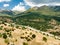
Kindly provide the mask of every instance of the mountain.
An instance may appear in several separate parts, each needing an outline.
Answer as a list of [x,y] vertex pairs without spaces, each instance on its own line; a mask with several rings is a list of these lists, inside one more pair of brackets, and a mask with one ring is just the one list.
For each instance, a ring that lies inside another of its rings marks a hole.
[[[42,7],[33,7],[33,8],[31,8],[29,10],[26,11],[21,13],[21,12],[17,12],[17,11],[9,11],[7,10],[7,11],[0,11],[1,14],[0,14],[1,16],[0,16],[0,21],[2,21],[2,22],[8,22],[8,23],[11,23],[13,22],[20,25],[32,26],[30,26],[39,30],[41,31],[48,32],[52,34],[60,36],[60,28],[57,28],[60,27],[59,25],[60,25],[60,12],[58,10],[60,6],[57,7],[57,6],[55,6],[53,7],[53,6],[42,6]],[[51,30],[54,30],[54,31],[51,31]],[[7,17],[6,15],[8,15]],[[59,30],[57,31],[57,29]],[[2,15],[2,14],[4,14]],[[54,31],[56,31],[54,32]],[[4,16],[3,16],[4,15]],[[56,27],[56,28],[55,28]]]
[[60,6],[53,6],[51,7],[54,11],[59,12],[60,12]]
[[42,13],[41,14],[54,16],[60,16],[60,12],[59,9],[60,11],[60,6],[44,6],[40,7],[34,7],[28,10],[28,12],[32,11],[30,12],[34,11],[33,12],[35,11],[36,12]]
[[5,14],[7,14],[10,15],[14,13],[10,10],[1,10],[0,13]]
[[[59,35],[60,36],[60,33],[59,33],[60,31],[59,31],[60,29],[58,28],[57,27],[60,27],[59,25],[60,25],[60,12],[54,9],[54,7],[51,7],[51,6],[48,7],[48,6],[42,6],[42,7],[34,7],[24,12],[24,13],[20,13],[19,16],[16,16],[14,20],[17,24],[26,25],[26,26],[30,26],[37,29],[45,32],[45,31],[54,34],[54,35]],[[58,8],[59,9],[60,6],[56,7],[55,8]],[[55,26],[57,26],[55,29]],[[54,31],[51,31],[51,30],[54,30]],[[52,29],[50,30],[50,29]],[[57,30],[58,29],[58,31]],[[57,29],[56,29],[57,28]],[[55,32],[54,32],[55,31]]]
[[44,6],[40,7],[36,7],[30,8],[30,9],[26,11],[21,13],[22,12],[7,10],[0,10],[0,45],[60,45],[60,6]]

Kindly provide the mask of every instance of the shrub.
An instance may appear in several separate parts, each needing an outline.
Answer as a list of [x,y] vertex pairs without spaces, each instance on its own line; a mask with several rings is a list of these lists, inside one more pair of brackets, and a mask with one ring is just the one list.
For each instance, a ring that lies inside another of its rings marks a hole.
[[10,30],[5,30],[6,32],[10,32]]
[[22,39],[24,39],[24,37],[19,37]]
[[14,27],[13,23],[12,25],[11,23],[11,27]]
[[31,36],[34,38],[37,36],[34,34]]
[[2,34],[0,32],[0,37],[2,37]]
[[28,45],[28,43],[23,42],[23,45]]
[[23,30],[26,29],[24,26],[22,28]]
[[32,40],[28,38],[27,41],[31,41]]
[[45,33],[42,34],[45,35]]
[[0,30],[2,30],[2,27],[0,27]]
[[6,34],[10,36],[8,37],[12,37],[12,35],[10,31],[9,33]]
[[6,33],[3,33],[3,38],[6,39],[7,37]]
[[26,34],[28,33],[26,32],[25,32]]
[[45,41],[46,43],[47,39],[46,37],[45,37],[43,37],[43,41]]
[[19,28],[19,26],[16,26],[16,28]]
[[5,43],[9,43],[9,40],[7,39],[5,39]]
[[30,35],[32,35],[32,32],[30,32]]

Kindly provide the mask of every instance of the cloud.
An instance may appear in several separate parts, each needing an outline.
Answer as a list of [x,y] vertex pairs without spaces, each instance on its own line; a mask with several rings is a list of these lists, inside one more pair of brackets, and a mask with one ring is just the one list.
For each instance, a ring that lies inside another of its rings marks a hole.
[[18,11],[22,12],[26,11],[26,9],[24,5],[22,4],[24,3],[19,3],[19,4],[14,7],[13,7],[12,11]]
[[25,4],[22,2],[21,1],[19,5],[23,6]]
[[37,6],[38,7],[44,5],[60,5],[60,0],[24,0],[26,4],[32,7]]
[[9,6],[9,4],[5,4],[2,6],[7,7]]
[[12,0],[10,0],[0,0],[0,2],[8,2]]

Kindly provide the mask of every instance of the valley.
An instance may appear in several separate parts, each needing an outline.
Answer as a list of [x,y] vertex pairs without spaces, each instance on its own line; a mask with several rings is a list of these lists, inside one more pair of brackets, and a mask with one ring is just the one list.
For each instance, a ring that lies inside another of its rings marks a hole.
[[36,7],[30,8],[30,9],[26,11],[21,13],[21,12],[14,11],[8,10],[1,10],[0,13],[0,45],[60,45],[60,6],[51,7],[45,6],[41,6],[43,7]]

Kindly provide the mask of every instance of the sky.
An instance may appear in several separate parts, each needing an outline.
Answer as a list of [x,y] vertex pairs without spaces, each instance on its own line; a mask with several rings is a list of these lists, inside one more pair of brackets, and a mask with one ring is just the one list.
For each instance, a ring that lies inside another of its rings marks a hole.
[[22,12],[28,10],[29,8],[36,7],[34,6],[40,7],[44,5],[51,6],[49,5],[54,6],[56,6],[54,5],[60,6],[60,0],[0,0],[0,9],[4,9],[3,10],[5,9],[15,11],[21,11]]

